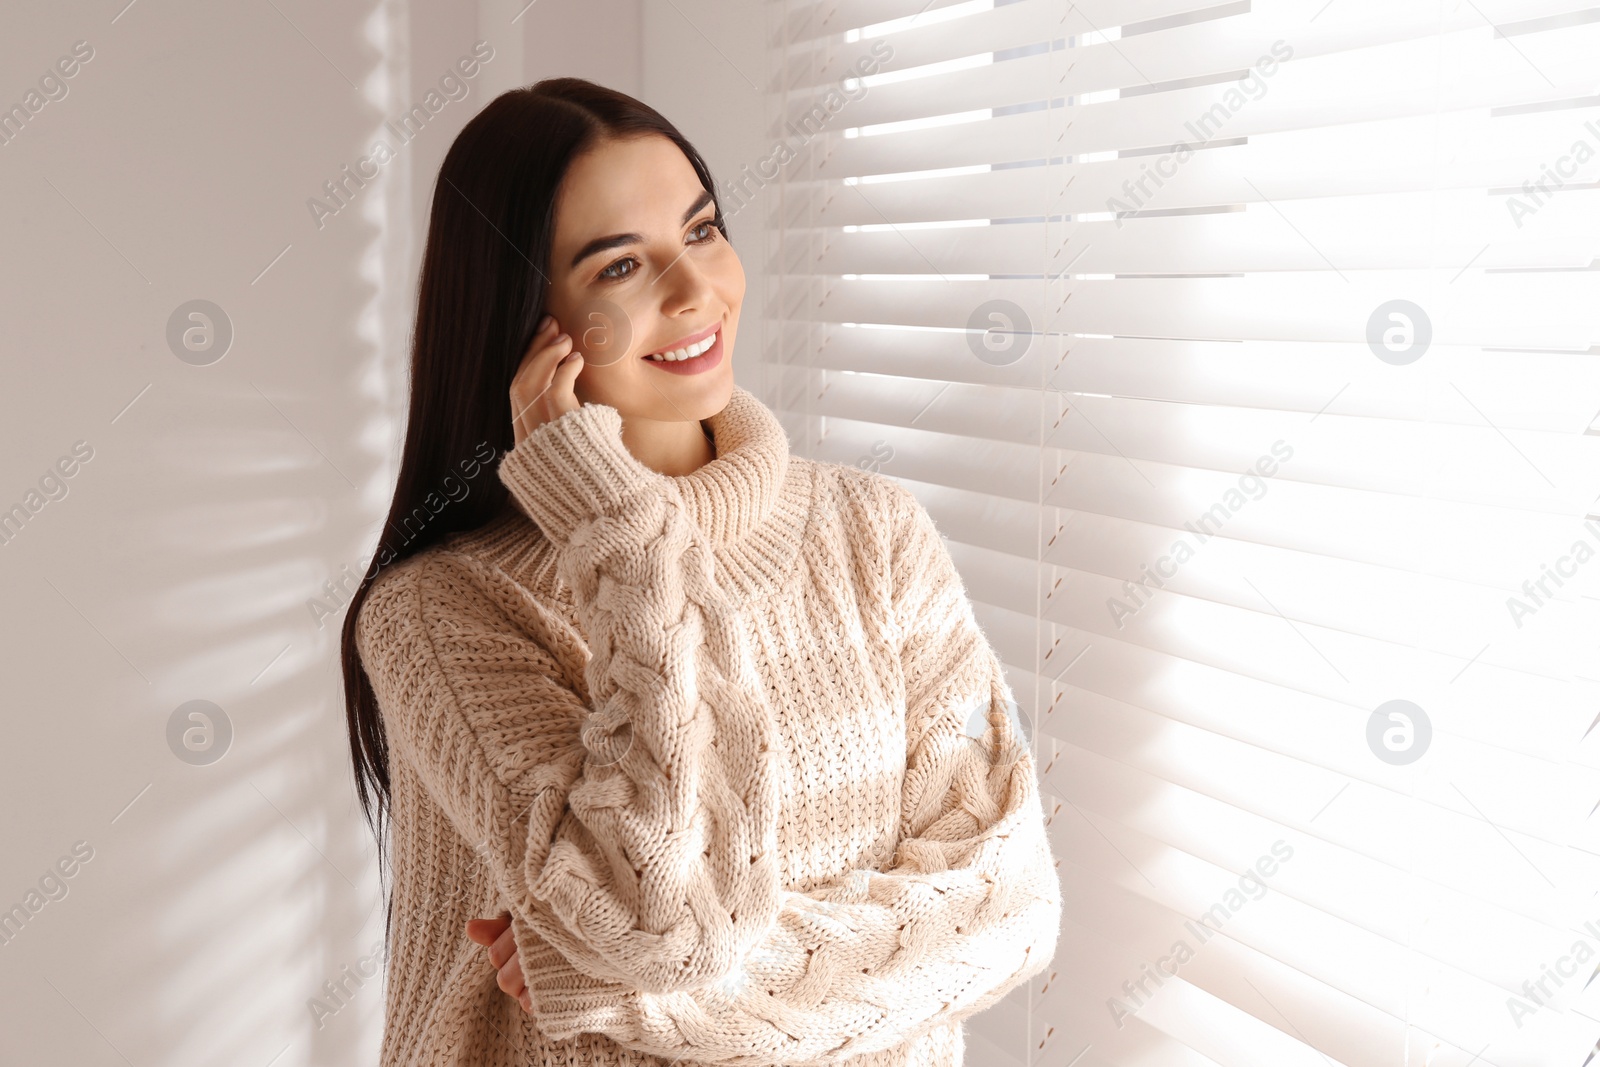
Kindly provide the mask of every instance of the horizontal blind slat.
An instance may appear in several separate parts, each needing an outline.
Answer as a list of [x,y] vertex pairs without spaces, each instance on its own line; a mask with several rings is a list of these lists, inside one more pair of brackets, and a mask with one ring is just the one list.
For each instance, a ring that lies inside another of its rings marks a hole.
[[[1095,453],[1052,453],[1050,469],[1039,470],[1037,449],[918,431],[896,430],[891,442],[881,427],[830,418],[830,435],[813,450],[813,458],[849,465],[873,466],[916,489],[949,525],[949,536],[1020,557],[1054,559],[1076,513],[1114,516],[1182,534],[1240,483],[1241,473],[1141,460],[1142,479],[1128,473],[1125,457]],[[1296,481],[1286,468],[1274,477],[1270,491],[1229,515],[1224,535],[1236,540],[1388,568],[1405,568],[1443,579],[1477,583],[1512,594],[1581,538],[1594,536],[1593,518]],[[1041,505],[1049,508],[1043,522],[1031,521]],[[960,503],[947,506],[938,497],[960,497]],[[1408,538],[1397,541],[1392,530],[1407,530]]]
[[[821,0],[815,4],[796,5],[788,20],[789,32],[785,39],[791,48],[818,38],[842,35],[846,31],[916,16],[911,25],[945,16],[946,9],[963,4],[968,0],[925,0],[909,7],[902,0]],[[1067,32],[1080,33],[1109,30],[1124,24],[1149,22],[1207,10],[1218,6],[1218,0],[1074,0],[1065,7],[1063,15]]]
[[[1044,214],[1077,216],[1121,210],[1117,202],[1134,209],[1169,210],[1262,202],[1431,190],[1476,189],[1494,197],[1514,229],[1517,219],[1506,205],[1514,199],[1528,207],[1541,207],[1521,186],[1537,177],[1561,200],[1590,186],[1573,173],[1558,190],[1543,175],[1544,167],[1576,167],[1571,148],[1581,143],[1600,150],[1600,100],[1592,107],[1497,115],[1485,109],[1380,119],[1334,127],[1259,132],[1245,139],[1223,136],[1179,162],[1172,141],[1123,145],[1128,155],[1082,162],[1071,159],[1052,167],[1034,166],[843,186],[838,179],[788,182],[785,192],[806,211],[798,222],[811,227],[902,225],[958,220],[1020,218]],[[794,228],[791,239],[804,239],[806,232]]]
[[[1556,268],[1587,269],[1595,259],[1591,233],[1600,232],[1600,186],[1568,193],[1560,216],[1550,213],[1517,227],[1501,198],[1473,190],[1288,200],[1199,214],[1078,222],[1062,249],[1073,275],[1161,275],[1325,271],[1331,262],[1344,272],[1425,268],[1444,263],[1477,271]],[[1057,236],[1060,223],[1023,222],[910,230],[879,227],[870,232],[818,233],[824,251],[800,275],[1023,275],[1038,271],[1040,248]],[[1302,232],[1307,239],[1286,245],[1281,238],[1288,225]],[[1437,223],[1446,216],[1455,223],[1442,233]]]
[[[1185,79],[1248,70],[1280,40],[1292,56],[1307,59],[1371,51],[1368,62],[1405,55],[1419,62],[1437,61],[1441,48],[1481,62],[1495,62],[1502,53],[1514,54],[1504,39],[1493,34],[1479,7],[1440,8],[1389,4],[1381,0],[1341,0],[1341,18],[1316,19],[1322,0],[1282,0],[1264,5],[1220,4],[1209,9],[1221,15],[1175,29],[1063,48],[1071,22],[1059,0],[1023,0],[956,18],[845,42],[831,40],[795,45],[792,54],[809,63],[815,79],[794,88],[809,94],[859,70],[901,72],[1023,46],[1055,47],[1072,55],[1061,85],[1070,94],[1114,89],[1158,89]],[[1588,28],[1581,26],[1556,32],[1526,35],[1516,41],[1540,69],[1580,57],[1572,42]],[[1573,10],[1572,0],[1525,0],[1517,17],[1524,20]]]
[[[1501,354],[1461,346],[1433,346],[1438,359],[1404,373],[1374,358],[1368,345],[1330,342],[1252,342],[1068,336],[1061,357],[1047,359],[1044,344],[1031,345],[1015,363],[1000,369],[976,357],[966,333],[889,327],[869,329],[831,327],[820,350],[807,356],[806,368],[906,380],[904,386],[923,381],[1036,389],[1043,377],[1045,390],[1212,406],[1260,408],[1304,413],[1308,418],[1325,413],[1474,425],[1483,422],[1461,397],[1493,396],[1495,425],[1503,429],[1537,429],[1582,435],[1593,424],[1600,387],[1600,353],[1525,352],[1512,364]],[[1571,386],[1554,396],[1544,384],[1553,379]]]
[[1140,460],[1202,465],[1212,469],[1286,477],[1300,481],[1550,511],[1578,518],[1594,501],[1593,473],[1600,465],[1600,436],[1523,430],[1512,443],[1491,423],[1454,425],[1324,414],[1317,417],[1249,408],[1190,406],[1173,411],[1172,405],[1132,398],[1087,396],[1047,397],[1031,392],[914,383],[912,387],[845,374],[811,405],[813,413],[878,423],[957,433],[977,420],[994,441],[1121,456],[1134,476]]
[[[880,323],[966,329],[974,308],[1000,298],[1022,309],[1031,323],[1081,334],[1145,337],[1365,342],[1368,321],[1375,309],[1401,293],[1413,293],[1430,318],[1432,344],[1587,351],[1598,339],[1596,320],[1581,313],[1600,298],[1600,271],[1582,270],[1542,273],[1482,273],[1448,265],[1425,271],[1310,271],[1266,272],[1227,278],[1073,278],[1069,280],[905,280],[836,279],[814,302],[798,304],[790,318],[829,323]],[[1505,306],[1523,309],[1517,317],[1503,315]]]

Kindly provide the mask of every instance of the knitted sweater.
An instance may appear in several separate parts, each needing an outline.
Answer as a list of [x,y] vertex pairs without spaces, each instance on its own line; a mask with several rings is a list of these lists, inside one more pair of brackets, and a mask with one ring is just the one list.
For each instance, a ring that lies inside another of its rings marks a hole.
[[[591,403],[536,428],[498,466],[512,498],[495,519],[389,567],[374,581],[358,617],[357,646],[387,729],[392,789],[394,920],[388,950],[383,1065],[748,1065],[832,1063],[858,1067],[955,1067],[964,1057],[962,1022],[1045,969],[1056,948],[1062,900],[1030,751],[1009,725],[1010,691],[933,521],[910,491],[883,475],[791,455],[781,423],[754,395],[736,385],[730,403],[710,420],[716,458],[685,477],[657,474],[626,451],[617,409]],[[465,920],[510,912],[533,1013],[499,990],[485,950],[464,936]]]

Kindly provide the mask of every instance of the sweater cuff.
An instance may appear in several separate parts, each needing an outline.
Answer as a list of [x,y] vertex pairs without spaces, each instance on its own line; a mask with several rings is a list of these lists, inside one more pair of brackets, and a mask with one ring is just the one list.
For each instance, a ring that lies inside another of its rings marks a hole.
[[623,1026],[628,1017],[626,998],[636,995],[617,984],[583,974],[521,918],[514,915],[512,919],[513,933],[535,1021],[541,1031],[556,1040],[566,1040],[581,1033],[613,1031]]
[[555,543],[565,544],[577,528],[590,520],[614,514],[630,495],[663,480],[663,476],[638,461],[621,442],[621,414],[613,407],[602,404],[585,404],[537,427],[501,460],[497,474],[523,512]]

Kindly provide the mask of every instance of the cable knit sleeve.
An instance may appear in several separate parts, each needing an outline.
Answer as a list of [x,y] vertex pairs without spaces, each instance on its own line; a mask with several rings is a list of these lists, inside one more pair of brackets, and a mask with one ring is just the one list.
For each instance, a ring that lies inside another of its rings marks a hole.
[[[713,583],[713,560],[700,532],[684,512],[674,483],[639,463],[620,441],[621,415],[608,405],[587,405],[536,428],[502,462],[499,475],[518,503],[557,546],[557,573],[571,589],[591,654],[583,670],[587,701],[548,647],[564,627],[529,625],[508,615],[521,592],[499,573],[449,551],[395,567],[372,585],[358,621],[357,644],[378,698],[390,744],[469,842],[482,843],[516,921],[559,951],[581,974],[656,994],[693,987],[726,976],[772,925],[780,903],[776,842],[779,794],[772,718],[736,612]],[[527,601],[526,612],[552,614]]]
[[[624,1046],[661,1056],[739,1065],[830,1063],[895,1046],[934,1027],[980,1012],[1047,967],[1056,949],[1062,908],[1060,887],[1045,827],[1033,756],[1023,740],[1013,735],[1002,668],[974,618],[968,597],[932,519],[909,491],[889,482],[894,518],[891,553],[892,596],[907,703],[909,756],[903,784],[902,835],[894,859],[884,871],[856,870],[848,878],[805,894],[785,891],[778,919],[736,972],[709,986],[660,995],[638,994],[576,974],[563,957],[512,920],[538,1025],[558,1040],[586,1031],[602,1032]],[[968,736],[967,723],[985,710],[988,726],[981,737]]]

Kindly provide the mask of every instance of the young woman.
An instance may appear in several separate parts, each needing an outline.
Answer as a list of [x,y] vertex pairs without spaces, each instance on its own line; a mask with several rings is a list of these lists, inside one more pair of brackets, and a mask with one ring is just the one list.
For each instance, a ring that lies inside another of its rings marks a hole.
[[[579,79],[554,79],[502,94],[466,125],[441,165],[422,268],[407,436],[388,529],[408,539],[384,544],[343,629],[348,721],[358,790],[382,849],[386,815],[393,835],[383,1064],[743,1064],[959,1065],[965,1020],[1045,969],[1055,951],[1061,903],[1031,752],[1011,733],[1009,690],[932,519],[909,491],[882,475],[793,456],[776,415],[732,379],[744,281],[705,162],[669,122],[639,101]],[[493,477],[460,495],[444,487],[485,440],[501,457]]]

